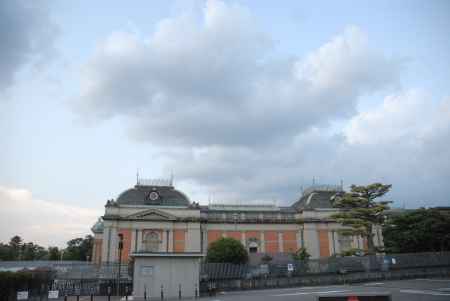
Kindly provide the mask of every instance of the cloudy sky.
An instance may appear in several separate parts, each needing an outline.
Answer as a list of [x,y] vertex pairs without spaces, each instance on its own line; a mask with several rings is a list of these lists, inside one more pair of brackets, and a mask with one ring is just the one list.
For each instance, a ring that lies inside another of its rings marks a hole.
[[0,241],[6,241],[15,234],[45,245],[63,245],[66,240],[89,233],[89,228],[102,213],[105,202],[135,184],[136,170],[143,178],[168,178],[173,171],[176,186],[197,202],[276,201],[284,206],[299,198],[301,189],[314,181],[325,184],[365,184],[377,181],[394,185],[389,197],[397,207],[444,206],[450,204],[450,6],[449,1],[282,1],[132,1],[0,1],[0,2]]

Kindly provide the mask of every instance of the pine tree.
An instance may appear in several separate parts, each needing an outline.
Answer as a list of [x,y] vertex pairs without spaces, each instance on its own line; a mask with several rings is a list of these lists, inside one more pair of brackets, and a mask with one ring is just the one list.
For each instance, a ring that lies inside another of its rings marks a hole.
[[334,207],[342,209],[342,212],[332,215],[338,222],[345,226],[350,227],[340,232],[344,235],[362,236],[367,239],[368,254],[375,254],[376,250],[373,239],[374,238],[373,229],[375,225],[383,225],[385,218],[383,212],[388,209],[390,201],[382,201],[376,202],[375,199],[383,196],[391,189],[392,185],[386,185],[379,183],[375,183],[365,186],[352,185],[350,192],[344,192],[336,194],[332,199]]

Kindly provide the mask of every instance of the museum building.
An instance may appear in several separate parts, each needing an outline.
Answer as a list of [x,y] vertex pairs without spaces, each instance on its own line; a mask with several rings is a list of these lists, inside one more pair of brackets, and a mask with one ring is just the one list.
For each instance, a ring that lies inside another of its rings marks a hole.
[[[209,244],[222,237],[231,237],[240,241],[254,258],[259,258],[264,254],[269,254],[275,258],[293,253],[304,246],[312,258],[327,257],[352,248],[367,249],[367,242],[361,237],[342,236],[338,230],[343,227],[330,217],[340,209],[333,208],[330,198],[337,192],[342,190],[342,186],[322,185],[314,185],[306,189],[291,206],[277,206],[273,204],[217,204],[201,205],[190,200],[188,196],[174,187],[171,180],[152,180],[138,179],[135,186],[121,193],[116,200],[108,200],[105,206],[105,213],[92,228],[94,235],[94,245],[92,261],[98,264],[119,262],[119,237],[123,238],[123,246],[120,259],[122,263],[127,263],[131,257],[141,254],[159,254],[159,256],[198,254],[205,255]],[[375,246],[382,246],[383,242],[380,228],[374,227]]]

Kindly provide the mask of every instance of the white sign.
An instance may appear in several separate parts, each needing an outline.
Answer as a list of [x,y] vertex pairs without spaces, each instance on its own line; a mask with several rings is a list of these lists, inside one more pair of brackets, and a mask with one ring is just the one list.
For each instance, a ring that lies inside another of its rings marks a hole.
[[288,263],[287,265],[287,269],[289,272],[293,272],[294,270],[294,265],[292,263]]
[[141,276],[145,276],[150,277],[148,276],[153,276],[153,266],[142,266],[141,269]]
[[396,264],[396,259],[394,258],[390,259],[392,260],[392,264]]
[[28,300],[28,291],[18,291],[17,294],[17,300]]
[[49,291],[48,294],[48,299],[55,299],[59,298],[59,291],[55,290],[51,291]]

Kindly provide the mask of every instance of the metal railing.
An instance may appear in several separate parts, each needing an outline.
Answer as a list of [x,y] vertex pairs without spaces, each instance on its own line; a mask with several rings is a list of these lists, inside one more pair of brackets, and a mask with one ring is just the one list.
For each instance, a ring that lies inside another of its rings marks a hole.
[[286,277],[328,274],[344,274],[360,272],[366,272],[413,269],[420,268],[450,267],[450,252],[444,252],[434,253],[431,252],[427,253],[379,255],[356,257],[358,256],[346,257],[333,257],[303,261],[291,261],[284,264],[265,264],[255,265],[243,264],[239,265],[226,263],[202,263],[200,274],[203,280],[237,279],[241,279]]
[[96,278],[101,279],[116,279],[120,266],[120,272],[121,278],[127,279],[131,278],[128,272],[128,265],[126,264],[111,263],[98,265],[90,262],[78,261],[0,261],[0,271],[10,271],[31,270],[46,268],[56,271],[56,279],[92,279]]

